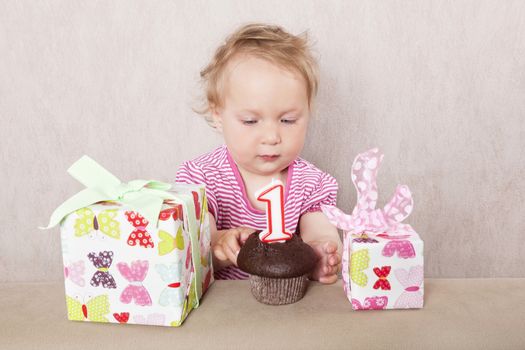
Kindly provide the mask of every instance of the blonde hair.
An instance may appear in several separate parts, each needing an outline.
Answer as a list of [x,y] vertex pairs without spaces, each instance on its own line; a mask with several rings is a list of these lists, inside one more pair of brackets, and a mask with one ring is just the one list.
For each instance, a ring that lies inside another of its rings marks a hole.
[[312,55],[308,40],[308,36],[306,32],[296,35],[292,35],[279,26],[259,23],[251,23],[242,26],[226,38],[225,42],[217,48],[211,61],[200,73],[201,81],[205,91],[205,97],[201,108],[194,108],[195,112],[205,116],[209,124],[213,126],[210,113],[212,108],[221,106],[222,99],[220,86],[221,78],[228,63],[238,54],[246,54],[267,60],[281,67],[300,74],[304,79],[306,83],[308,102],[310,108],[317,93],[318,85],[318,67],[316,59]]

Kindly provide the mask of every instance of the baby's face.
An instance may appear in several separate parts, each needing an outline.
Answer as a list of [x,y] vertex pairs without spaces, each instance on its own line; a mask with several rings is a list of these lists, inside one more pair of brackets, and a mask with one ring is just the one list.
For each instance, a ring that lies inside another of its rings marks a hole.
[[310,115],[306,86],[304,79],[297,73],[293,73],[267,61],[258,58],[245,56],[236,59],[229,63],[225,71],[223,79],[223,95],[222,107],[211,112],[218,128],[222,133],[231,154],[237,165],[245,171],[255,175],[277,177],[298,156],[303,147]]

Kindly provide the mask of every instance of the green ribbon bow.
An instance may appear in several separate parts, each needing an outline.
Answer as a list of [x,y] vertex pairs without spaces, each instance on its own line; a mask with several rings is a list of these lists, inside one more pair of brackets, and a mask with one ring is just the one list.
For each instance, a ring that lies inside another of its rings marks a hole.
[[128,205],[136,210],[154,226],[157,225],[159,215],[164,199],[174,199],[177,197],[166,191],[171,188],[171,184],[150,180],[134,180],[127,183],[123,183],[116,177],[88,156],[84,155],[78,160],[68,169],[68,173],[82,184],[87,187],[61,204],[53,213],[47,227],[39,227],[42,229],[48,229],[53,227],[60,223],[66,216],[75,211],[101,201],[114,200]]
[[193,196],[188,194],[180,193],[176,196],[166,191],[172,188],[171,184],[150,180],[135,180],[124,183],[88,156],[84,155],[67,170],[70,175],[87,187],[61,204],[53,213],[48,226],[40,229],[49,229],[60,223],[66,216],[75,211],[101,201],[114,200],[128,205],[133,208],[149,221],[156,228],[164,199],[182,200],[183,210],[187,215],[194,269],[194,275],[191,299],[192,299],[195,307],[199,307],[199,300],[202,294],[202,274],[200,266],[200,244],[198,238],[199,225],[196,218],[193,204]]

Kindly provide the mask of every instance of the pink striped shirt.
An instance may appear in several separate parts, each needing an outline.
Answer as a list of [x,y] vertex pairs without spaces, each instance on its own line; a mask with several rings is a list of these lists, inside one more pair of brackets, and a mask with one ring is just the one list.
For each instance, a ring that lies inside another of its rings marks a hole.
[[[206,187],[209,211],[215,217],[217,229],[220,230],[243,226],[263,230],[266,226],[266,215],[264,211],[253,208],[246,193],[243,181],[236,164],[232,158],[226,146],[222,145],[210,152],[182,164],[177,171],[176,182],[181,183],[203,183]],[[288,232],[297,232],[300,215],[307,212],[320,211],[320,204],[336,205],[338,185],[335,178],[319,169],[309,162],[301,158],[298,158],[289,166],[284,196],[285,226]],[[230,266],[215,272],[216,279],[246,279],[248,275],[234,266]]]

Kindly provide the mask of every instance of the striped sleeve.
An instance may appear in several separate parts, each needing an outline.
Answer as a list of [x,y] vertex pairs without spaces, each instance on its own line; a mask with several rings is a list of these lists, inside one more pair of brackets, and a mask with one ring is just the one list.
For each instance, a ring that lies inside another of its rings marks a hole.
[[211,214],[217,219],[217,205],[216,196],[212,184],[207,180],[205,172],[194,162],[190,161],[186,161],[180,165],[176,175],[176,183],[193,184],[204,184],[205,186],[208,203],[208,209]]
[[335,178],[327,173],[323,173],[320,178],[319,181],[315,187],[308,195],[304,200],[304,203],[301,211],[301,215],[307,212],[312,212],[321,211],[321,204],[335,206],[337,200],[338,184]]

